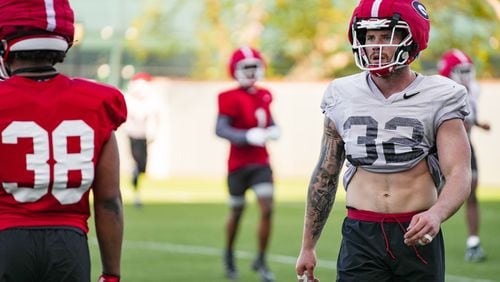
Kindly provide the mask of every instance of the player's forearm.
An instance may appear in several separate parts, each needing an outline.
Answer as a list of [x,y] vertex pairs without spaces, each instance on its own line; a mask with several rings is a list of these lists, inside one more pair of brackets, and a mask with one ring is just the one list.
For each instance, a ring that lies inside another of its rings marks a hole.
[[337,132],[333,123],[330,119],[326,118],[322,146],[318,163],[314,171],[309,184],[305,218],[303,244],[303,248],[313,248],[319,238],[328,218],[334,203],[341,171],[344,160],[344,144]]
[[469,167],[464,166],[464,167],[456,169],[455,171],[446,177],[446,183],[443,187],[438,199],[437,203],[430,209],[437,212],[436,213],[440,218],[442,223],[443,222],[456,213],[461,206],[466,200],[470,194],[471,172]]
[[103,270],[102,268],[103,273],[115,275],[119,276],[120,274],[121,251],[123,238],[123,210],[122,203],[120,198],[116,198],[116,199],[95,203],[95,220],[97,237],[99,245]]
[[446,180],[436,203],[429,209],[434,212],[439,218],[442,223],[454,214],[466,200],[470,193],[471,185],[471,149],[466,132],[460,120],[450,120],[443,123],[440,127],[436,138],[438,155],[440,164],[444,177]]
[[312,249],[316,244],[326,223],[334,203],[337,187],[337,182],[328,180],[327,172],[320,168],[318,168],[313,175],[308,191],[304,226],[303,247]]
[[303,247],[306,248],[313,249],[320,236],[327,221],[335,201],[335,197],[336,187],[319,187],[319,183],[312,183],[322,176],[315,176],[311,181],[307,195],[306,215],[304,221],[304,228]]
[[247,130],[237,129],[233,128],[230,124],[230,117],[220,116],[217,118],[216,127],[216,135],[222,138],[224,138],[230,141],[231,143],[239,145],[245,145],[247,144],[246,135]]

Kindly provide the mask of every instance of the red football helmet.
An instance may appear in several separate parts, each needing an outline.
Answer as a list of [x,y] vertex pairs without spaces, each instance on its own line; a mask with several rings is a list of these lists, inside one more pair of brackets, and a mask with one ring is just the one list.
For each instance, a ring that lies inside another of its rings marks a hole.
[[241,86],[246,87],[252,86],[256,81],[263,79],[264,75],[264,62],[260,52],[252,48],[248,47],[241,47],[233,52],[229,65],[229,71],[230,75],[238,81]]
[[[361,0],[353,12],[349,27],[348,35],[351,43],[356,65],[363,70],[367,70],[376,75],[381,76],[387,76],[395,70],[409,64],[416,59],[420,51],[426,49],[429,37],[430,24],[429,20],[429,16],[424,5],[419,0]],[[381,55],[384,48],[393,47],[397,48],[391,61],[387,63],[371,63],[367,55],[365,48],[376,48]],[[365,38],[367,30],[392,30],[391,42],[388,44],[365,44]],[[403,38],[401,42],[392,42],[396,31],[402,32]]]
[[469,56],[460,50],[456,49],[453,49],[446,52],[442,55],[441,59],[438,64],[438,71],[440,75],[450,78],[455,81],[465,86],[469,86],[470,82],[475,79],[475,70],[473,62]]
[[131,79],[131,81],[141,80],[148,81],[152,81],[153,77],[148,73],[144,72],[138,72],[140,73],[136,73]]
[[[0,47],[1,59],[7,60],[9,52],[39,50],[46,50],[66,52],[72,45],[74,38],[74,14],[68,0],[0,0],[0,39],[2,43]],[[4,72],[3,62],[1,62]]]

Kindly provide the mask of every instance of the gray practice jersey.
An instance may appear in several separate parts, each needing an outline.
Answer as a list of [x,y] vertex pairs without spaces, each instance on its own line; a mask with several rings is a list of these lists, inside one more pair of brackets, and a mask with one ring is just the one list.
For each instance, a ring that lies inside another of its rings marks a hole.
[[[464,87],[442,76],[427,76],[419,75],[406,89],[387,98],[380,92],[370,77],[368,71],[335,80],[331,82],[325,92],[321,106],[326,116],[334,122],[340,135],[344,141],[348,168],[344,177],[344,186],[347,190],[348,183],[359,166],[368,171],[379,173],[389,173],[407,170],[413,167],[423,159],[435,152],[435,141],[437,129],[444,121],[457,118],[463,120],[468,113],[467,93]],[[430,166],[436,185],[440,184],[432,170],[436,169],[437,163],[435,158]]]

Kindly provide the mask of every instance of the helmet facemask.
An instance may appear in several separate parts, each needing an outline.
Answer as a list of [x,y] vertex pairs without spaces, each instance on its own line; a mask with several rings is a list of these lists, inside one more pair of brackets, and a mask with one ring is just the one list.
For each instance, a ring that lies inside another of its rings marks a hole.
[[450,74],[450,78],[456,82],[463,85],[467,87],[469,87],[470,83],[474,80],[475,76],[475,69],[473,65],[474,64],[466,63],[462,63],[464,64],[459,64],[455,66],[452,70]]
[[[387,76],[395,70],[405,66],[415,59],[411,55],[412,50],[414,50],[415,46],[410,28],[407,22],[400,20],[397,14],[391,19],[379,19],[375,18],[360,20],[356,20],[352,26],[352,34],[353,42],[352,47],[356,64],[360,69],[369,71],[378,76]],[[389,41],[382,44],[366,44],[366,35],[368,30],[389,30],[391,34]],[[368,56],[367,48],[376,48],[379,54],[377,62],[371,62]],[[384,53],[384,48],[395,48],[395,52],[389,60],[385,62],[382,61],[382,56]],[[397,37],[398,32],[401,36],[400,42]]]
[[235,78],[242,87],[249,87],[254,85],[259,80],[263,79],[264,75],[264,69],[263,64],[260,59],[252,58],[247,58],[238,62],[235,67],[234,76]]

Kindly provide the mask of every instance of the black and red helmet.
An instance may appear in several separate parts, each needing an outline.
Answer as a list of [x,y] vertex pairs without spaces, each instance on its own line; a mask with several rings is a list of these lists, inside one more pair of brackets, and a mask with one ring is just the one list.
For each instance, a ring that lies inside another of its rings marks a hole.
[[[375,74],[384,76],[389,74],[393,71],[401,66],[409,65],[413,61],[414,61],[422,50],[426,49],[428,43],[430,27],[429,16],[424,5],[419,0],[361,0],[353,12],[350,23],[348,33],[355,59],[356,64],[360,69],[369,71]],[[397,30],[403,33],[403,40],[400,42],[392,42],[389,44],[365,45],[365,40],[366,30],[384,30],[386,29],[391,30],[393,35]],[[366,54],[365,48],[375,48],[381,49],[385,47],[396,47],[397,49],[391,62],[382,64],[371,64]]]

